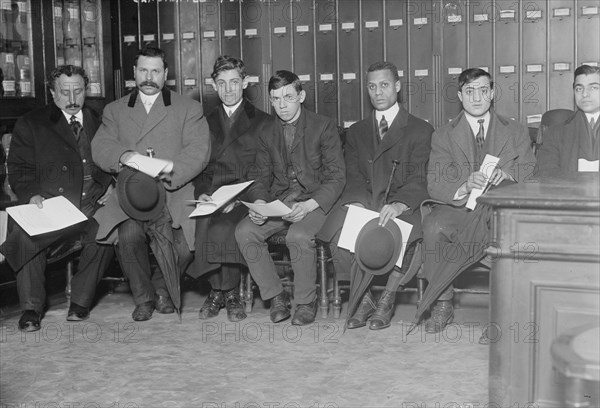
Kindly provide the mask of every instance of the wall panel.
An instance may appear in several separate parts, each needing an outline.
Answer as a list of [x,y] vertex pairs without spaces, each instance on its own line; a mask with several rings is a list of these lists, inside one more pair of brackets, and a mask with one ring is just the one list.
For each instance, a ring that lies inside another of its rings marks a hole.
[[522,114],[521,120],[528,125],[538,125],[542,114],[546,111],[547,85],[546,80],[548,72],[546,41],[547,36],[546,21],[548,15],[545,0],[535,0],[522,3],[521,15],[522,33],[522,71],[521,92]]
[[240,14],[241,6],[239,0],[223,2],[220,4],[221,28],[220,33],[221,37],[221,54],[239,57],[241,53],[240,18]]
[[120,1],[119,7],[120,17],[120,28],[119,45],[121,48],[121,59],[119,68],[121,69],[121,78],[124,80],[122,86],[128,91],[134,88],[135,84],[133,72],[133,68],[135,57],[140,47],[138,5],[132,2],[124,1]]
[[318,45],[316,49],[316,74],[317,76],[316,111],[321,114],[337,119],[339,124],[338,109],[338,93],[337,84],[338,78],[337,55],[337,42],[338,28],[337,5],[335,0],[315,0],[316,25],[316,42]]
[[211,79],[212,68],[214,63],[220,54],[220,41],[222,31],[220,27],[220,13],[219,0],[208,0],[199,4],[200,24],[200,34],[198,40],[201,46],[198,84],[201,90],[201,100],[207,112],[213,109],[219,102],[218,96],[211,84],[212,78]]
[[346,126],[361,119],[361,106],[360,102],[363,94],[364,72],[367,68],[361,69],[360,54],[360,9],[359,0],[347,0],[339,10],[339,41],[340,55],[339,60],[340,82],[340,105],[342,125]]
[[573,73],[576,68],[574,63],[575,59],[575,31],[574,2],[569,0],[554,0],[549,3],[548,15],[549,31],[548,46],[549,50],[548,57],[548,73],[549,77],[548,98],[548,105],[549,109],[565,108],[566,109],[573,109],[574,106],[572,94]]
[[271,56],[273,71],[280,70],[292,70],[292,26],[293,10],[290,0],[271,0],[268,4],[271,41]]
[[169,69],[166,85],[173,91],[180,92],[181,88],[181,83],[176,79],[180,78],[180,66],[177,52],[180,48],[178,30],[176,25],[178,12],[178,8],[177,3],[158,2],[158,25],[157,38],[159,47],[165,51],[167,61]]
[[268,21],[268,11],[263,3],[258,0],[246,0],[241,3],[241,27],[242,25],[241,33],[242,37],[241,56],[247,68],[250,83],[245,93],[248,99],[261,109],[270,112],[270,105],[268,102],[267,87],[269,78],[271,74],[271,62],[267,52],[265,57],[264,49],[268,50],[270,37]]
[[314,6],[312,0],[299,0],[291,3],[293,42],[293,71],[301,77],[306,95],[304,106],[308,109],[315,111],[315,90],[316,86],[315,65],[315,25],[313,15]]
[[495,89],[494,102],[494,108],[501,115],[519,120],[520,116],[521,89],[519,80],[521,72],[520,53],[520,40],[521,36],[520,26],[521,10],[516,2],[496,2],[494,10],[494,40],[493,47],[495,55],[494,74]]
[[[383,3],[382,1],[377,1],[361,0],[361,22],[360,26],[362,50],[362,56],[361,71],[365,72],[372,63],[383,60],[384,52]],[[372,110],[369,97],[367,92],[363,92],[363,117],[369,115]]]
[[386,39],[385,58],[396,65],[398,69],[401,82],[401,89],[399,97],[400,101],[405,108],[408,109],[408,83],[407,76],[409,63],[408,46],[408,31],[407,27],[408,23],[407,14],[407,0],[399,0],[395,1],[385,1],[385,21]]
[[182,90],[182,94],[197,100],[201,100],[200,66],[201,68],[200,51],[201,41],[199,37],[199,28],[201,19],[199,13],[199,5],[195,3],[181,2],[179,5],[179,30],[180,44],[179,56],[181,63],[181,74],[180,85]]
[[579,65],[586,63],[593,62],[600,65],[600,14],[600,3],[596,0],[578,0],[576,3],[578,9],[573,12],[576,17],[577,29],[577,36],[576,47],[577,59],[576,64]]

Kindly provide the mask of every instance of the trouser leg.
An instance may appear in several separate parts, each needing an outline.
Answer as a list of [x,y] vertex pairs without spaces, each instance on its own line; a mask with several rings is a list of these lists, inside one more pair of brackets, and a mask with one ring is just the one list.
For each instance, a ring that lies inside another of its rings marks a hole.
[[16,276],[18,292],[21,310],[34,310],[42,314],[44,308],[46,295],[45,288],[46,250],[42,251],[35,256],[23,266]]
[[217,290],[228,291],[234,288],[239,286],[241,277],[241,265],[237,264],[222,264],[220,268],[213,272],[209,273],[208,280],[211,285],[212,289]]
[[245,218],[240,221],[236,228],[235,234],[238,245],[248,265],[249,270],[252,277],[258,286],[263,300],[269,299],[277,295],[283,291],[283,287],[277,273],[275,265],[269,253],[266,239],[277,232],[285,229],[286,226],[282,220],[269,220],[261,226],[254,224],[249,218]]
[[129,281],[135,304],[137,305],[154,299],[154,287],[151,280],[151,274],[149,256],[149,249],[143,224],[141,221],[129,219],[119,225],[118,229],[119,239],[118,249],[119,255],[119,259],[123,272]]

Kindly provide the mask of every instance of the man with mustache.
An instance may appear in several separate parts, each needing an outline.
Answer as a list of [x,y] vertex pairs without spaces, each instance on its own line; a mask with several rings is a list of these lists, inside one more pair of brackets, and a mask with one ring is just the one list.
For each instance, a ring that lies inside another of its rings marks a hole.
[[19,119],[14,127],[8,160],[9,181],[21,204],[35,204],[42,209],[45,199],[62,195],[68,199],[88,217],[88,221],[57,232],[31,237],[15,223],[5,242],[0,249],[10,266],[17,274],[17,288],[23,313],[19,321],[19,329],[23,331],[39,331],[45,303],[44,276],[48,248],[65,240],[79,239],[83,234],[83,246],[77,271],[72,280],[71,302],[67,318],[70,322],[89,318],[89,309],[93,300],[96,286],[113,256],[113,246],[97,244],[95,240],[98,225],[92,216],[106,201],[112,190],[110,176],[94,165],[91,152],[91,141],[100,123],[100,118],[96,113],[84,106],[86,88],[89,81],[85,71],[78,66],[66,65],[53,69],[48,78],[48,84],[53,100],[52,104],[28,113]]
[[[204,168],[208,162],[211,150],[208,127],[200,103],[164,88],[168,72],[168,68],[164,51],[157,48],[148,47],[138,52],[133,70],[137,87],[131,94],[107,105],[103,113],[103,122],[93,141],[94,161],[107,172],[118,173],[129,160],[137,154],[145,155],[148,149],[153,149],[156,158],[172,161],[174,166],[171,172],[159,174],[166,192],[166,205],[157,216],[149,220],[132,219],[123,211],[116,196],[108,202],[105,208],[96,215],[100,228],[97,238],[102,242],[114,242],[114,232],[118,233],[118,248],[121,267],[128,278],[136,306],[132,315],[134,321],[145,321],[150,319],[155,309],[160,313],[173,313],[175,309],[170,297],[162,274],[157,273],[151,276],[148,241],[155,238],[151,230],[172,226],[174,235],[183,236],[181,246],[177,248],[179,257],[190,258],[194,247],[194,233],[195,221],[188,217],[194,208],[188,201],[194,199],[194,189],[191,182]],[[184,262],[180,260],[179,267],[184,267]],[[154,254],[157,258],[163,254]]]

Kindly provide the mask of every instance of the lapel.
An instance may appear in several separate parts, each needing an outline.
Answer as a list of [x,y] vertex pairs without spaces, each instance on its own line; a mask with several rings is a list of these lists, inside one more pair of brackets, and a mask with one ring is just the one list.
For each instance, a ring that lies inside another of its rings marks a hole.
[[[394,146],[402,141],[402,137],[404,133],[404,129],[407,125],[408,119],[408,113],[404,109],[400,108],[399,112],[394,119],[385,136],[375,147],[374,156],[374,160],[377,160],[381,155]],[[375,130],[375,137],[378,137],[377,130]],[[373,112],[373,121],[375,121],[375,116]],[[376,125],[374,129],[377,129]]]
[[160,95],[155,101],[149,113],[147,113],[138,95],[139,91],[137,89],[132,92],[129,99],[128,106],[130,108],[130,118],[142,129],[137,139],[141,139],[148,133],[166,117],[168,112],[167,107],[171,105],[170,91],[164,87]]
[[82,111],[83,113],[84,121],[83,125],[89,141],[91,141],[95,135],[95,133],[99,126],[97,119],[89,110],[84,108]]
[[304,108],[305,107],[301,107],[302,111],[296,126],[296,131],[292,145],[290,153],[294,151],[304,137],[306,132],[305,128],[307,127],[306,112]]
[[[489,154],[499,158],[504,148],[511,136],[508,126],[508,122],[505,121],[492,110],[490,110],[490,122],[487,137],[490,137],[489,144]],[[505,158],[505,160],[511,160],[515,159],[511,157],[509,158]]]
[[451,123],[450,129],[448,133],[450,140],[454,142],[461,150],[467,159],[467,162],[471,163],[475,161],[475,155],[472,132],[468,123],[465,117],[464,111],[461,112]]
[[[53,125],[52,129],[60,139],[64,141],[68,145],[75,150],[79,152],[71,127],[67,121],[63,113],[57,106],[53,104],[51,108],[50,119]],[[85,117],[84,120],[85,123]]]
[[[224,134],[220,121],[220,111],[224,108],[220,105],[215,109],[207,116],[207,120],[212,137],[212,144],[213,148],[216,146],[222,145]],[[211,153],[211,157],[217,157],[217,153],[218,152],[214,151]]]
[[249,103],[243,100],[241,105],[237,108],[241,111],[237,115],[237,117],[234,122],[228,136],[224,139],[221,147],[220,152],[224,151],[227,147],[245,133],[250,126],[250,118],[254,117],[254,107]]

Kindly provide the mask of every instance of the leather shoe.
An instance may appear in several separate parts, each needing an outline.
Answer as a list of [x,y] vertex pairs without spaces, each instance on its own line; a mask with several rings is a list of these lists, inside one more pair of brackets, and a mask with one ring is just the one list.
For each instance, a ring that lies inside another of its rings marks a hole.
[[356,311],[352,317],[348,321],[346,326],[348,329],[352,329],[361,327],[365,326],[368,319],[372,316],[376,309],[376,305],[374,299],[370,290],[369,290],[364,296]]
[[41,313],[37,312],[33,310],[25,310],[22,315],[18,322],[19,330],[26,332],[31,332],[40,330]]
[[222,291],[218,290],[211,290],[209,295],[200,309],[199,314],[199,319],[206,319],[210,318],[215,317],[219,314],[220,309],[224,307],[224,296]]
[[168,296],[164,296],[157,294],[155,294],[155,308],[158,313],[165,314],[170,314],[175,312],[175,308],[173,303],[170,297]]
[[90,315],[89,309],[72,302],[69,308],[67,317],[67,321],[80,321],[87,320]]
[[137,305],[132,314],[133,321],[146,321],[151,319],[155,306],[153,301],[148,301],[138,305]]
[[234,288],[224,293],[225,303],[225,307],[227,311],[227,317],[230,322],[237,322],[242,320],[246,318],[247,316],[244,310],[244,307],[240,301],[238,294],[238,289]]
[[384,290],[377,304],[375,312],[372,317],[370,321],[369,330],[378,330],[386,328],[391,325],[391,319],[395,311],[395,306],[396,292],[392,291]]
[[310,324],[314,322],[316,317],[317,309],[317,297],[313,301],[308,304],[303,304],[297,305],[296,310],[292,319],[292,324],[301,326]]
[[282,292],[271,299],[270,314],[270,318],[273,323],[277,323],[282,321],[292,316],[290,311],[291,307],[290,297],[289,293],[284,290]]
[[425,333],[437,333],[443,331],[448,324],[452,322],[454,316],[453,309],[452,301],[449,300],[445,301],[436,301],[433,306],[430,316],[425,322]]

